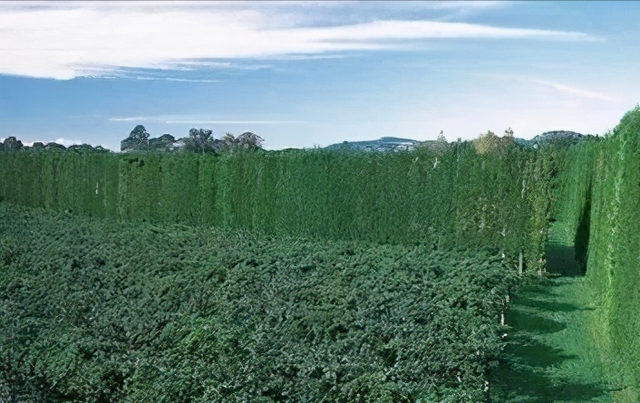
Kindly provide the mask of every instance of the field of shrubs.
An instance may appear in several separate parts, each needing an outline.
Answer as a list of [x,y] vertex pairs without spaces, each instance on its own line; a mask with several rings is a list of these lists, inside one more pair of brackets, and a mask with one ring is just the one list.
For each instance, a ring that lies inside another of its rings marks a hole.
[[79,402],[485,402],[490,389],[489,374],[504,345],[501,315],[520,278],[513,266],[507,267],[497,250],[435,249],[431,246],[383,245],[359,241],[346,241],[270,235],[175,224],[126,223],[39,209],[29,209],[0,201],[0,401]]

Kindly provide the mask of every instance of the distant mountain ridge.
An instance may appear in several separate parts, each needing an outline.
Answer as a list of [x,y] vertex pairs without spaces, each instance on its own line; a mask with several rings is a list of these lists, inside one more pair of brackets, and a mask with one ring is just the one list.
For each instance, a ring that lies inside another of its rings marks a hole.
[[346,141],[339,143],[327,146],[326,149],[351,150],[376,151],[384,151],[407,150],[413,149],[417,144],[422,143],[417,140],[393,137],[383,137],[377,140],[371,140],[350,142]]
[[[394,137],[383,137],[376,140],[354,141],[353,142],[345,141],[325,147],[326,149],[343,150],[378,151],[380,152],[406,150],[411,150],[418,146],[425,145],[429,145],[437,142],[434,140],[420,141],[411,139]],[[593,136],[565,130],[558,130],[545,132],[528,140],[520,138],[514,138],[515,143],[523,146],[536,148],[541,145],[546,144],[556,144],[568,147]]]
[[515,138],[516,143],[526,146],[537,148],[539,146],[545,144],[556,144],[568,147],[576,144],[593,136],[591,135],[586,135],[572,131],[562,130],[555,131],[548,131],[536,136],[529,140]]

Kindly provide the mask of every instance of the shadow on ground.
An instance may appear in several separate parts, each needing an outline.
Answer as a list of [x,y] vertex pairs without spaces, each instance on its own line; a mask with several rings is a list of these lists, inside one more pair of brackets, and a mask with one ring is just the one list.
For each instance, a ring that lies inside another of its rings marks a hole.
[[553,302],[553,281],[546,287],[527,287],[516,297],[510,310],[506,316],[506,321],[511,327],[508,344],[492,375],[493,390],[490,402],[506,402],[547,403],[559,401],[566,402],[588,402],[607,393],[605,386],[597,383],[576,382],[565,377],[554,375],[548,370],[570,360],[574,360],[578,358],[544,342],[544,335],[559,332],[566,328],[566,324],[544,316],[545,312],[573,312],[584,309],[570,304]]
[[547,269],[548,273],[553,273],[568,277],[584,276],[584,273],[580,265],[576,259],[576,255],[573,248],[563,245],[549,244],[546,251]]
[[518,301],[521,306],[525,306],[530,308],[543,310],[557,312],[572,312],[582,310],[594,310],[594,308],[589,308],[579,307],[575,305],[566,303],[546,301],[542,300],[530,299],[523,299]]
[[547,250],[547,271],[559,277],[524,287],[515,298],[506,316],[506,322],[511,328],[508,332],[507,345],[496,367],[491,374],[491,395],[489,402],[507,402],[540,403],[563,402],[589,402],[607,395],[608,391],[605,385],[598,382],[591,383],[570,378],[566,371],[554,370],[563,365],[579,365],[578,357],[555,347],[551,341],[565,336],[553,334],[567,329],[567,324],[562,320],[589,308],[577,306],[563,301],[557,289],[558,285],[574,277],[584,275],[577,261],[573,248],[555,244],[550,244]]

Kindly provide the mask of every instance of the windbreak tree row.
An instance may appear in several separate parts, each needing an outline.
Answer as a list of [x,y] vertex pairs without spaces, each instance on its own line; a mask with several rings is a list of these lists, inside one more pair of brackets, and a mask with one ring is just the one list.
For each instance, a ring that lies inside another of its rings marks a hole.
[[377,153],[319,150],[305,150],[234,153],[220,156],[152,153],[124,154],[103,154],[18,151],[0,155],[0,196],[16,203],[126,221],[207,225],[280,234],[315,236],[331,239],[375,241],[379,243],[428,245],[435,248],[489,246],[500,250],[515,262],[521,254],[528,268],[541,268],[550,206],[549,178],[554,168],[554,161],[545,153],[511,144],[484,154],[478,154],[470,142],[449,144],[438,150],[423,148],[408,152]]
[[640,107],[626,113],[618,126],[605,138],[580,144],[570,149],[562,166],[557,195],[557,204],[554,208],[556,216],[572,229],[575,236],[576,255],[586,273],[588,282],[596,297],[599,316],[597,334],[612,373],[620,374],[616,381],[625,385],[623,402],[634,402],[640,399],[640,328],[640,272],[639,268],[640,218]]

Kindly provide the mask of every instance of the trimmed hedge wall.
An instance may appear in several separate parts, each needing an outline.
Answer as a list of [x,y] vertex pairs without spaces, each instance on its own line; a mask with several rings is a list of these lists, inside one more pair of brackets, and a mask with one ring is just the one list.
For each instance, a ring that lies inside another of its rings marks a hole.
[[555,208],[557,217],[573,229],[577,257],[582,263],[590,285],[597,299],[600,320],[595,324],[599,341],[613,372],[621,376],[615,380],[627,388],[620,394],[623,402],[638,402],[640,387],[640,163],[640,108],[636,108],[625,115],[613,132],[603,140],[590,141],[576,146],[568,152],[562,173],[558,193],[559,202]]
[[527,267],[542,267],[550,203],[549,179],[554,162],[543,153],[512,144],[484,155],[477,154],[470,142],[451,144],[439,150],[423,148],[411,152],[375,153],[314,150],[280,151],[213,156],[159,153],[124,154],[20,151],[0,153],[0,195],[12,202],[28,206],[70,211],[91,217],[114,218],[123,221],[212,225],[224,228],[255,230],[273,234],[315,236],[331,239],[375,241],[379,243],[431,245],[435,248],[489,246],[503,251],[514,263],[522,251]]
[[477,153],[469,142],[451,144],[441,150],[421,149],[410,152],[376,153],[312,150],[277,151],[216,156],[158,153],[122,154],[21,151],[0,153],[0,195],[12,202],[28,206],[70,211],[84,215],[128,221],[163,223],[182,223],[261,231],[266,233],[315,236],[331,239],[375,241],[379,243],[431,245],[435,248],[488,246],[500,249],[514,262],[522,251],[527,267],[542,267],[550,202],[549,178],[554,163],[542,153],[512,145],[482,156]]

